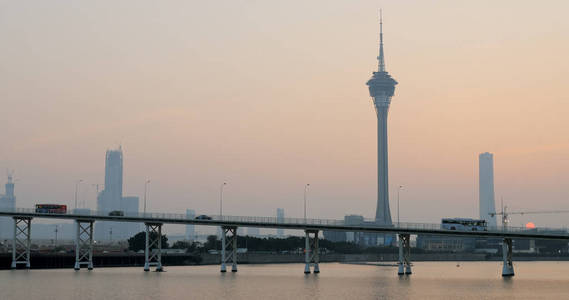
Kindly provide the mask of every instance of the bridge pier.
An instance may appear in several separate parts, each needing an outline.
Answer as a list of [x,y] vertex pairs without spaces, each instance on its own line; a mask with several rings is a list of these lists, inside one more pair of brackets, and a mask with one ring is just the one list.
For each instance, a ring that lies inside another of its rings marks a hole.
[[22,217],[14,216],[14,227],[12,247],[12,261],[11,268],[14,269],[16,268],[18,264],[25,264],[25,267],[29,269],[30,267],[30,256],[31,234],[31,223],[32,217]]
[[408,275],[412,274],[412,271],[410,261],[410,234],[399,234],[399,258],[398,275],[403,275],[407,274]]
[[[313,270],[314,274],[320,273],[319,268],[319,240],[318,236],[319,232],[318,230],[305,230],[305,267],[304,274],[311,274],[310,266],[312,262],[314,267]],[[309,237],[312,233],[312,239]]]
[[145,223],[146,230],[145,249],[145,260],[144,271],[149,272],[151,266],[156,266],[156,272],[163,272],[163,267],[161,262],[162,238],[161,230],[163,223]]
[[76,220],[76,237],[75,242],[76,250],[75,248],[76,260],[74,270],[80,270],[81,265],[86,265],[89,271],[93,269],[93,226],[94,220]]
[[237,227],[230,227],[222,226],[222,238],[221,243],[222,241],[221,254],[221,267],[220,272],[226,272],[226,264],[231,260],[232,266],[231,272],[238,272],[237,265]]
[[514,270],[512,258],[512,246],[513,248],[512,239],[510,238],[504,238],[503,241],[502,245],[503,259],[503,265],[502,276],[505,277],[514,276]]

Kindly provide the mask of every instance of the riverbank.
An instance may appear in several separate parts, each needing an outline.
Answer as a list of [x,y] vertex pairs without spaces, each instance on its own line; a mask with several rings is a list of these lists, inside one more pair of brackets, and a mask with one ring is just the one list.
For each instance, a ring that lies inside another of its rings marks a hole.
[[[144,263],[144,254],[120,253],[109,253],[92,256],[95,268],[106,267],[142,267]],[[299,263],[304,263],[304,255],[298,254],[245,253],[238,255],[238,264],[266,264]],[[483,254],[459,253],[430,253],[428,254],[412,254],[412,262],[429,261],[502,261],[501,256],[490,256]],[[347,263],[370,262],[390,264],[398,260],[397,254],[325,254],[320,257],[322,262],[334,262]],[[31,269],[73,268],[75,261],[75,254],[45,254],[31,253]],[[220,256],[216,254],[202,254],[198,255],[184,254],[166,254],[162,256],[163,266],[208,265],[215,265],[220,263]],[[514,256],[514,261],[569,261],[569,257],[565,256]],[[10,269],[12,257],[7,253],[2,253],[0,257],[0,269]]]

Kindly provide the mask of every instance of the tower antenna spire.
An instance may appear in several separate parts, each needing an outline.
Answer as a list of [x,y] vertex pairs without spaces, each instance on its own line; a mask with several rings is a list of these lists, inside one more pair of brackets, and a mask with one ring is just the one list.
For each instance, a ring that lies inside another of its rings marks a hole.
[[384,52],[383,47],[383,41],[382,22],[382,12],[381,8],[379,12],[380,22],[380,43],[378,60],[379,62],[378,71],[381,72],[385,72]]

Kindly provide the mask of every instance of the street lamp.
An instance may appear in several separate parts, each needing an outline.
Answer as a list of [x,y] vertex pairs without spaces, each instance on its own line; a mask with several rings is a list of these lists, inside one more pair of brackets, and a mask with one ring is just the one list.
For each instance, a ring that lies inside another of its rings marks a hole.
[[221,183],[220,190],[220,216],[221,218],[223,216],[222,212],[223,198],[223,190],[225,185],[226,187],[227,183],[225,182],[224,181],[222,185]]
[[304,194],[304,218],[305,224],[307,221],[307,196],[308,188],[310,185],[311,184],[307,184],[305,185]]
[[80,179],[76,181],[75,186],[75,194],[74,199],[75,205],[75,209],[79,208],[78,207],[77,199],[78,195],[78,188],[79,184],[84,180]]
[[54,247],[55,246],[57,246],[58,238],[58,226],[56,223],[54,231],[55,235]]
[[148,179],[145,181],[144,190],[144,210],[143,208],[144,214],[146,214],[147,200],[147,187],[150,182],[150,179]]
[[399,214],[400,208],[399,202],[400,198],[400,192],[403,188],[403,185],[401,185],[398,187],[397,196],[397,223],[399,227],[400,219],[400,212]]

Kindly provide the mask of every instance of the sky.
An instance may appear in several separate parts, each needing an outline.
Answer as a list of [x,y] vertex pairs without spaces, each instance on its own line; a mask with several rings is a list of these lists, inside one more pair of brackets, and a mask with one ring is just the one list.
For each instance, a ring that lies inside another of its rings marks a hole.
[[[378,38],[378,8],[383,8],[386,68],[398,82],[389,115],[389,158],[392,216],[396,219],[397,186],[404,185],[400,195],[400,221],[438,223],[442,217],[478,217],[478,153],[494,152],[496,199],[517,210],[569,209],[569,102],[569,20],[566,16],[569,5],[567,1],[547,1],[536,5],[535,1],[242,1],[0,1],[0,170],[15,169],[17,207],[30,207],[39,202],[73,204],[75,182],[80,178],[79,201],[86,207],[95,208],[96,184],[103,183],[105,150],[122,146],[124,153],[124,194],[143,197],[145,180],[150,178],[148,211],[184,213],[187,208],[211,215],[219,211],[219,187],[225,181],[224,215],[272,216],[280,206],[288,217],[302,217],[304,185],[309,182],[308,217],[338,219],[349,213],[374,218],[376,203],[376,115],[365,83],[377,68]],[[514,227],[530,221],[538,226],[569,226],[568,214],[512,216]]]

